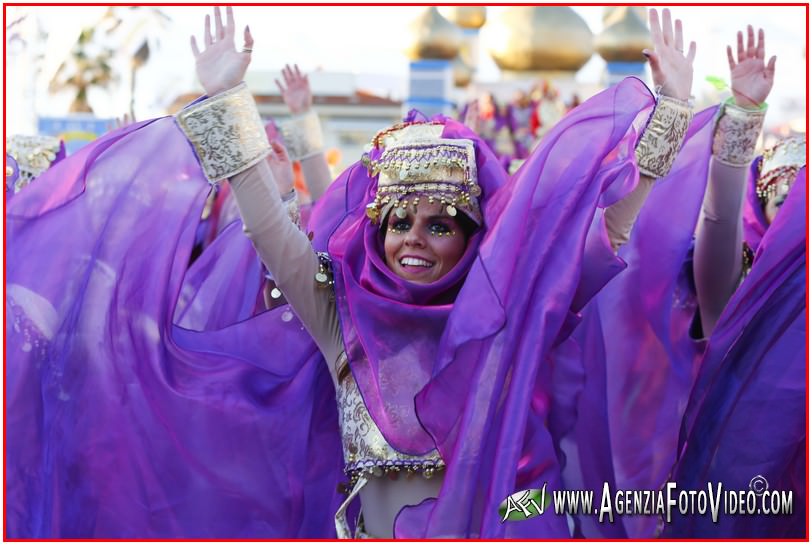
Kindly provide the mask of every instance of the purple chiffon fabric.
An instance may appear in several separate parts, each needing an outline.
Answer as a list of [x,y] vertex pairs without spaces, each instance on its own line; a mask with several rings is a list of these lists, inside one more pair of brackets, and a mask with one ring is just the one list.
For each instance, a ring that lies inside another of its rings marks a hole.
[[[234,222],[187,268],[209,188],[189,145],[171,118],[139,123],[106,136],[57,165],[9,203],[6,220],[8,238],[6,408],[7,420],[6,509],[8,537],[230,538],[335,537],[333,516],[341,500],[335,486],[344,479],[334,389],[321,354],[287,305],[260,314],[261,266]],[[438,447],[448,465],[440,497],[403,509],[394,527],[397,537],[568,537],[566,518],[549,515],[501,525],[497,507],[511,492],[530,487],[563,488],[558,444],[577,419],[575,400],[584,378],[583,368],[556,362],[552,352],[572,349],[566,338],[579,321],[576,312],[624,265],[607,250],[605,238],[590,236],[596,210],[624,197],[637,181],[633,149],[654,100],[642,81],[631,78],[583,103],[554,128],[517,173],[509,179],[477,139],[485,229],[475,236],[461,265],[438,284],[417,289],[392,276],[380,263],[378,231],[362,218],[375,186],[360,163],[349,168],[312,210],[313,248],[331,251],[338,309],[352,370],[372,416],[390,443],[410,453]],[[475,138],[466,128],[450,121],[444,136]]]
[[[564,119],[547,137],[501,191],[492,196],[485,209],[486,232],[477,256],[448,319],[438,352],[420,365],[428,367],[433,377],[416,396],[417,416],[449,464],[440,497],[403,510],[395,523],[398,537],[569,537],[566,518],[549,515],[503,525],[497,513],[500,502],[519,488],[536,487],[563,488],[556,444],[572,413],[567,390],[578,377],[570,369],[553,366],[549,356],[563,329],[571,327],[572,308],[583,269],[586,235],[597,207],[630,191],[637,179],[632,156],[640,121],[654,100],[640,80],[629,80],[594,97]],[[592,134],[594,146],[582,147],[584,134]]]
[[[583,310],[583,322],[573,333],[574,349],[559,355],[562,359],[574,357],[582,363],[585,382],[578,403],[577,423],[564,442],[564,451],[574,461],[564,469],[569,488],[589,488],[599,499],[604,482],[609,483],[611,490],[657,490],[665,480],[674,460],[681,417],[692,383],[699,351],[688,333],[697,306],[690,279],[690,252],[706,186],[716,107],[695,114],[684,144],[668,176],[657,181],[640,213],[629,242],[620,249],[619,255],[629,266],[610,282]],[[612,524],[587,514],[579,517],[579,533],[587,537],[619,538],[624,537],[643,538],[655,535],[657,520],[652,517],[624,517]]]
[[341,500],[334,487],[343,476],[334,395],[321,355],[288,308],[282,308],[249,319],[257,293],[257,261],[246,257],[247,242],[236,227],[186,271],[203,205],[210,188],[186,139],[171,118],[138,124],[107,135],[51,169],[8,203],[7,215],[6,354],[6,532],[13,538],[181,538],[317,537],[335,535],[331,516]]
[[[760,476],[767,480],[769,490],[794,493],[792,515],[731,516],[722,514],[718,523],[708,517],[683,517],[666,526],[663,534],[669,537],[695,536],[737,538],[801,538],[806,534],[807,462],[807,366],[806,355],[807,331],[806,210],[807,172],[805,166],[799,173],[787,199],[772,224],[761,223],[763,236],[748,239],[757,242],[756,256],[750,273],[728,303],[709,341],[682,423],[679,456],[671,477],[683,490],[698,489],[721,483],[726,491],[750,490],[751,479]],[[760,204],[748,197],[745,224],[759,224]]]

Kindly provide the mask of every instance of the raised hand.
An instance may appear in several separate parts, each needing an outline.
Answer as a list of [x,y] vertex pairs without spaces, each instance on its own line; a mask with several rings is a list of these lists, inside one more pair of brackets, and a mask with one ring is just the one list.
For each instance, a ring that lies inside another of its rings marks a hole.
[[738,63],[734,58],[732,48],[728,45],[727,53],[731,75],[731,88],[736,104],[741,107],[757,107],[766,100],[773,85],[774,79],[776,56],[772,56],[765,66],[765,42],[763,29],[758,30],[758,44],[755,43],[754,30],[752,26],[748,24],[747,31],[747,48],[744,47],[743,33],[739,31],[737,35],[737,53]]
[[681,20],[677,19],[672,26],[670,9],[663,9],[662,26],[656,9],[650,9],[649,14],[649,21],[654,50],[645,49],[643,53],[648,59],[651,66],[654,85],[660,88],[662,94],[681,100],[688,100],[691,95],[693,72],[692,64],[696,54],[696,44],[692,40],[686,55],[683,49],[683,32]]
[[251,58],[253,39],[247,25],[244,31],[244,44],[241,52],[236,51],[234,41],[235,27],[232,7],[226,7],[226,24],[223,26],[219,6],[214,10],[215,26],[212,33],[210,16],[206,14],[204,32],[204,47],[202,53],[198,47],[195,36],[191,36],[191,47],[196,60],[196,68],[198,79],[209,97],[237,86],[243,79]]
[[294,173],[292,163],[284,146],[281,141],[281,137],[273,121],[265,125],[265,130],[271,146],[271,151],[267,159],[280,194],[284,196],[294,189]]
[[287,63],[282,72],[285,81],[284,85],[277,79],[275,81],[286,104],[293,115],[305,112],[312,106],[313,100],[308,78],[300,72],[298,65],[294,64],[293,70]]

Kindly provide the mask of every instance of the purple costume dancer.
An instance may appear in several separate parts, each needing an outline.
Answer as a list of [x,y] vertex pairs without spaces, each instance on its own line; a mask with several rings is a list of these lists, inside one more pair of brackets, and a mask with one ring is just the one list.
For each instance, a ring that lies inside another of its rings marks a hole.
[[[243,287],[255,264],[242,261],[233,226],[222,233],[188,271],[186,267],[208,188],[188,143],[170,118],[136,124],[104,137],[56,168],[10,206],[8,283],[7,410],[7,518],[10,537],[313,537],[334,535],[332,516],[342,499],[334,490],[342,475],[342,445],[328,363],[287,306],[246,319],[256,295]],[[359,163],[348,169],[313,211],[314,248],[330,252],[337,301],[352,372],[369,411],[389,442],[417,455],[434,445],[448,466],[439,496],[402,510],[395,523],[396,536],[556,537],[570,535],[565,520],[546,516],[504,526],[498,519],[498,503],[518,488],[561,485],[556,443],[571,418],[567,369],[550,366],[548,355],[578,320],[574,313],[617,271],[615,258],[604,244],[594,256],[583,249],[596,209],[616,203],[635,186],[634,148],[653,99],[643,84],[631,78],[585,103],[556,128],[516,175],[508,180],[482,142],[462,126],[439,118],[443,139],[474,142],[483,223],[458,268],[438,284],[418,287],[393,277],[375,260],[380,231],[366,219],[366,207],[379,182]],[[419,434],[389,416],[393,413],[420,420]],[[388,353],[397,346],[414,353],[393,360]],[[595,140],[594,148],[579,146],[586,132]],[[216,296],[233,297],[241,304],[220,304]],[[423,342],[416,342],[415,331],[423,329]]]
[[[577,360],[583,368],[583,389],[578,400],[576,425],[564,440],[565,454],[572,454],[572,463],[564,470],[570,488],[589,488],[600,499],[604,482],[609,482],[611,491],[659,489],[673,463],[682,409],[693,382],[692,365],[697,357],[696,343],[688,334],[696,309],[696,298],[690,280],[690,261],[685,260],[693,244],[693,231],[699,215],[707,177],[715,107],[696,114],[686,142],[669,174],[653,186],[627,243],[617,253],[627,265],[583,310],[583,321],[574,332],[568,348],[556,354],[559,361]],[[579,533],[587,537],[621,538],[654,536],[657,520],[653,517],[616,517],[613,524],[592,515],[578,517]]]
[[[680,190],[669,196],[665,182],[654,190],[641,214],[631,241],[619,254],[630,266],[604,289],[587,310],[583,324],[573,335],[584,350],[582,356],[588,368],[586,392],[579,402],[584,415],[598,416],[598,421],[582,420],[573,436],[577,444],[594,446],[610,461],[602,473],[614,475],[614,488],[648,490],[662,487],[677,451],[677,432],[697,371],[706,372],[702,352],[707,342],[694,340],[690,332],[696,329],[700,302],[704,326],[712,329],[741,275],[741,244],[736,242],[737,225],[741,242],[741,209],[746,173],[764,116],[763,109],[746,110],[728,103],[720,113],[714,138],[714,155],[697,252],[692,252],[692,235],[705,190],[706,168],[709,148],[685,148],[680,156],[696,164],[682,175]],[[771,85],[773,60],[765,66],[762,35],[757,49],[750,29],[750,51],[745,55],[739,37],[739,65],[750,63],[752,82],[732,74],[735,88],[763,101]],[[609,526],[585,517],[581,522],[585,535],[646,537],[654,534],[657,521],[654,517],[622,517],[622,522]],[[748,537],[747,523],[735,531],[732,527],[678,520],[666,534],[684,537]],[[745,238],[755,245],[765,230],[763,217],[752,182],[744,215]],[[798,439],[797,424],[789,420],[774,433],[793,438],[781,457],[793,456]],[[700,439],[693,447],[694,464],[706,445]],[[588,485],[595,468],[585,467],[579,476]],[[691,476],[691,485],[680,488],[705,489],[707,484]],[[786,519],[772,530],[790,530],[796,524]],[[692,264],[697,272],[696,283],[704,288],[697,301]],[[750,525],[754,536],[769,535],[756,529],[765,521]],[[797,369],[787,373],[801,384],[803,374]],[[746,421],[750,416],[739,408],[734,418]],[[709,426],[717,420],[709,409],[705,414]],[[736,320],[740,331],[748,321],[742,316]],[[753,365],[780,365],[762,354],[768,361]],[[670,205],[677,199],[685,206],[676,210]],[[732,440],[723,447],[734,450],[738,444]],[[769,380],[758,378],[767,389],[773,387]],[[805,487],[795,488],[797,495],[805,496]],[[773,177],[780,170],[767,166]],[[752,340],[755,347],[759,342],[757,334]],[[658,233],[656,243],[649,233]]]
[[[732,538],[802,538],[806,532],[807,515],[804,508],[808,492],[806,474],[807,419],[806,360],[806,211],[806,145],[797,139],[783,142],[753,163],[744,209],[745,242],[755,253],[750,271],[725,308],[709,340],[682,422],[679,457],[670,477],[682,489],[705,489],[720,482],[725,491],[752,491],[761,514],[754,516],[728,515],[723,510],[717,522],[709,516],[680,518],[665,526],[664,535],[674,537],[699,535]],[[763,506],[783,493],[787,502],[791,493],[791,513],[767,514]],[[776,195],[782,207],[770,224],[763,210]]]

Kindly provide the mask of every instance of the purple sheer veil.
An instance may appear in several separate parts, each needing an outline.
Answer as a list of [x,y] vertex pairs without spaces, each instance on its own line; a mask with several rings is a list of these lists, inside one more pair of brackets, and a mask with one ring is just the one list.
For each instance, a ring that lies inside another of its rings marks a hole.
[[808,425],[806,418],[807,398],[805,345],[807,341],[806,277],[806,170],[804,166],[780,212],[761,240],[751,272],[730,300],[711,337],[685,413],[681,431],[679,457],[671,476],[684,489],[705,488],[708,482],[721,482],[726,490],[748,490],[751,479],[759,475],[766,479],[770,490],[794,492],[792,516],[722,516],[718,524],[705,517],[683,517],[666,526],[664,534],[669,537],[698,536],[737,538],[800,538],[805,534],[807,518],[804,508],[807,491],[805,459]]
[[[565,452],[574,461],[564,469],[568,488],[590,488],[599,498],[604,481],[615,489],[650,490],[660,488],[673,462],[680,419],[691,386],[698,352],[688,333],[696,306],[690,281],[689,255],[706,185],[716,107],[695,114],[684,144],[668,176],[657,181],[638,218],[629,242],[620,249],[619,255],[629,266],[609,283],[583,310],[583,321],[573,333],[574,349],[559,355],[562,362],[572,357],[581,362],[585,377],[584,386],[579,398],[576,424],[563,442]],[[624,517],[612,524],[589,515],[579,517],[579,532],[588,537],[650,537],[655,534],[656,519],[649,517]]]
[[256,258],[235,225],[187,271],[190,252],[209,187],[188,143],[171,118],[137,124],[107,135],[56,165],[7,204],[6,357],[6,525],[8,537],[63,538],[182,538],[318,537],[335,535],[331,515],[341,501],[335,487],[342,477],[340,444],[332,383],[315,345],[286,306],[249,319],[257,291]]
[[[639,80],[630,79],[592,98],[553,129],[524,165],[484,207],[489,228],[450,315],[437,353],[430,361],[432,378],[416,397],[417,415],[449,464],[440,496],[412,508],[404,508],[395,524],[398,537],[450,536],[469,537],[568,537],[566,519],[546,515],[518,523],[500,524],[497,505],[520,486],[562,489],[556,431],[571,414],[571,407],[562,406],[562,392],[576,380],[570,369],[554,366],[549,357],[562,329],[567,326],[582,267],[585,239],[597,207],[614,192],[613,199],[623,195],[618,186],[631,190],[636,179],[632,152],[641,112],[654,104],[650,93]],[[590,134],[594,145],[586,148],[582,145],[584,134]]]

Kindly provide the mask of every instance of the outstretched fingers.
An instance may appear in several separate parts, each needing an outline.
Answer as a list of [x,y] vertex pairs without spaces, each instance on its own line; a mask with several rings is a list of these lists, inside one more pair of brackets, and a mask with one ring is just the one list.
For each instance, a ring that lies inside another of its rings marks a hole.
[[737,59],[739,63],[743,62],[745,59],[745,54],[743,38],[743,34],[740,30],[737,33]]
[[756,56],[755,38],[753,26],[748,25],[747,30],[747,48],[746,52],[747,58],[752,58]]
[[254,44],[254,40],[251,34],[249,26],[246,26],[244,32],[244,40],[243,51],[250,55]]
[[735,68],[736,64],[731,46],[727,45],[727,53],[729,65],[729,67],[731,71]]
[[670,10],[666,8],[663,11],[663,23],[662,27],[663,35],[663,40],[666,46],[670,46],[674,44],[674,38],[672,22]]
[[776,56],[772,56],[769,61],[766,68],[766,75],[769,80],[772,81],[774,77],[775,71],[775,67],[777,58]]
[[234,19],[233,10],[231,6],[226,6],[226,24],[225,29],[226,35],[231,35],[232,37],[235,33],[235,24]]
[[194,57],[197,58],[200,54],[200,52],[194,35],[192,35],[191,38],[191,46]]
[[649,9],[649,23],[651,31],[652,40],[655,48],[656,49],[663,44],[663,39],[662,30],[660,24],[659,17],[658,13],[656,9]]
[[686,58],[689,63],[693,64],[693,62],[695,58],[697,49],[696,42],[692,41],[689,45],[689,49]]
[[204,35],[204,44],[206,47],[211,46],[213,42],[211,30],[211,23],[210,16],[207,14],[205,17],[205,21],[204,26],[205,24]]
[[674,46],[680,53],[684,53],[683,44],[683,35],[682,22],[680,19],[676,19],[675,24]]
[[287,91],[287,88],[277,79],[274,80],[280,92],[280,94],[284,96]]
[[223,25],[220,11],[219,6],[216,6],[214,11],[215,21],[215,35],[217,40],[221,40],[225,38],[225,33]]
[[758,41],[756,49],[756,57],[762,60],[765,58],[765,45],[764,30],[759,27],[758,36]]

